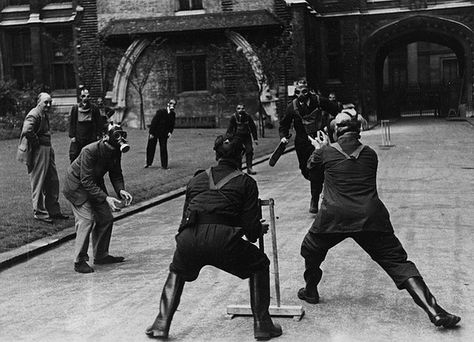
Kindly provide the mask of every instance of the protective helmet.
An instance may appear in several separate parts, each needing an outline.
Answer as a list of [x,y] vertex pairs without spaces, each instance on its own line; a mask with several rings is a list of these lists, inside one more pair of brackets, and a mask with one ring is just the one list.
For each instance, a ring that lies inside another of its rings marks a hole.
[[236,136],[226,135],[219,135],[216,139],[214,145],[214,150],[216,153],[216,161],[222,158],[238,160],[241,160],[243,154],[245,150],[242,140]]
[[358,115],[354,107],[349,106],[343,109],[335,118],[331,124],[334,125],[336,136],[339,137],[345,133],[350,132],[360,133],[362,121],[360,120],[361,116]]
[[108,127],[107,134],[107,141],[114,147],[118,149],[123,153],[125,153],[129,151],[130,150],[130,146],[127,142],[126,137],[127,139],[127,132],[124,131],[120,125],[112,123],[110,123]]

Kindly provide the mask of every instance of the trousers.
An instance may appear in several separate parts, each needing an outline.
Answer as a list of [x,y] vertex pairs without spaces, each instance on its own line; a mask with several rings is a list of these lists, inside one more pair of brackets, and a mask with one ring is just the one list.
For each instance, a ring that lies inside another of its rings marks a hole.
[[76,205],[72,204],[72,209],[75,219],[75,225],[76,235],[74,251],[74,262],[87,261],[89,260],[88,252],[90,235],[92,238],[92,243],[93,255],[95,259],[101,259],[109,255],[109,247],[111,238],[113,222],[113,218],[111,210],[106,201],[102,203],[96,203],[92,204],[89,200],[81,205]]
[[60,214],[60,206],[58,201],[59,197],[59,180],[56,168],[54,151],[52,147],[40,145],[35,149],[33,159],[33,166],[30,174],[29,172],[32,195],[32,202],[34,215],[41,217],[45,217]]
[[177,247],[169,271],[179,274],[187,281],[194,281],[198,276],[202,268],[206,265],[211,265],[236,276],[242,279],[246,279],[256,272],[264,270],[269,267],[270,262],[267,256],[256,246],[248,241],[242,239],[238,232],[239,228],[218,224],[200,224],[185,229],[176,236]]
[[149,138],[148,140],[146,154],[147,152],[147,157],[146,164],[150,166],[153,162],[156,149],[157,142],[159,141],[160,155],[161,166],[166,169],[168,166],[168,158],[167,143],[168,137],[166,136],[162,136],[158,137],[154,136],[153,138]]
[[295,142],[295,149],[297,156],[300,170],[304,178],[310,181],[310,190],[312,199],[317,203],[323,188],[322,184],[323,182],[317,180],[313,180],[312,176],[307,167],[307,163],[309,158],[314,150],[314,146],[308,141],[303,141],[299,140]]
[[402,284],[409,278],[421,276],[415,264],[407,259],[407,254],[397,237],[392,233],[369,231],[371,232],[339,233],[327,233],[321,234],[308,232],[303,240],[301,248],[301,255],[305,260],[305,268],[304,277],[307,284],[317,286],[322,276],[322,271],[319,267],[325,259],[328,251],[335,246],[347,238],[352,238],[374,261],[378,263],[393,280],[398,289],[402,289]]

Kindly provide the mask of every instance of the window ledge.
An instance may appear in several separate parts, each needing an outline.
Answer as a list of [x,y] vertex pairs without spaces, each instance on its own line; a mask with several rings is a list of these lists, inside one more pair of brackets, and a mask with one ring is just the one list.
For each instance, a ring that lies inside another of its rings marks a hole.
[[196,10],[180,10],[175,12],[175,16],[179,16],[194,15],[204,14],[206,13],[204,9],[198,9]]
[[181,97],[191,97],[196,96],[209,95],[209,91],[207,90],[198,90],[194,91],[183,91],[177,94]]

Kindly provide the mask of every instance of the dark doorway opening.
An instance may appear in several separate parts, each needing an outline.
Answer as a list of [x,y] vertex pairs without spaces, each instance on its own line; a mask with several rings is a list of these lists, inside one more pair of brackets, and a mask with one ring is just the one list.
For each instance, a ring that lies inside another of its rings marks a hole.
[[463,47],[450,37],[426,32],[412,32],[403,36],[386,42],[379,50],[376,57],[376,82],[378,119],[389,119],[413,116],[458,116],[458,108],[462,100],[465,64]]

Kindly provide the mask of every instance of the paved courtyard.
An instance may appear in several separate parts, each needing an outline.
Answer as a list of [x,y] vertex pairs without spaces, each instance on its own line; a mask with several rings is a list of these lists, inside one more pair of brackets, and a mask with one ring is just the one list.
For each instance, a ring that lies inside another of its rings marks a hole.
[[[466,122],[448,122],[441,119],[401,120],[392,125],[391,138],[395,146],[389,149],[378,148],[382,141],[380,127],[363,133],[362,141],[372,146],[379,154],[379,194],[389,210],[396,233],[443,308],[463,317],[459,328],[447,331],[434,327],[405,291],[398,291],[387,275],[352,241],[346,240],[330,252],[323,266],[324,274],[320,286],[321,304],[313,305],[301,302],[296,296],[296,291],[302,284],[303,260],[299,255],[299,246],[314,217],[308,213],[309,199],[309,185],[298,172],[295,152],[287,153],[273,169],[265,163],[256,167],[261,198],[275,198],[282,300],[283,305],[303,305],[306,313],[301,321],[284,318],[274,318],[282,325],[284,334],[274,341],[320,341],[324,342],[367,341],[474,341],[474,274],[473,270],[474,250],[473,224],[474,220],[474,148],[474,126]],[[180,197],[116,222],[111,245],[111,254],[126,256],[126,262],[118,265],[96,266],[96,273],[86,275],[74,273],[72,260],[73,242],[69,242],[20,264],[0,272],[0,341],[149,341],[143,332],[157,314],[159,298],[174,248],[174,237],[179,223],[184,198]],[[170,341],[253,341],[252,317],[227,318],[225,314],[227,305],[249,303],[248,283],[209,267],[204,269],[196,282],[186,284],[181,302],[171,327]],[[266,248],[270,253],[270,238],[266,236]]]

